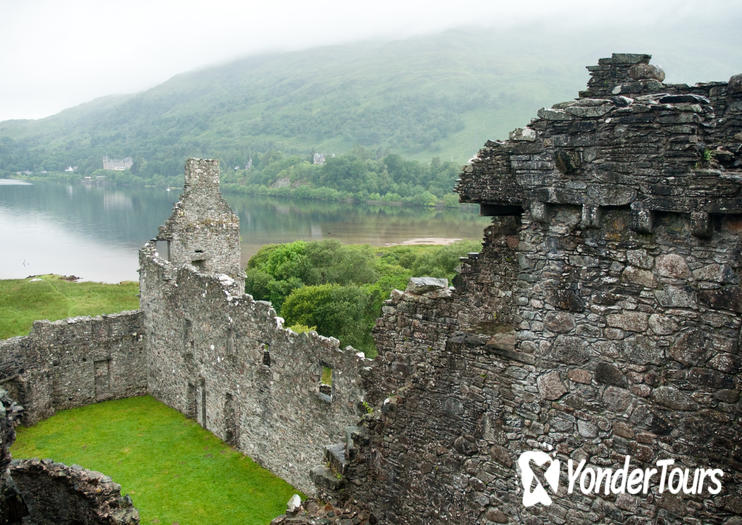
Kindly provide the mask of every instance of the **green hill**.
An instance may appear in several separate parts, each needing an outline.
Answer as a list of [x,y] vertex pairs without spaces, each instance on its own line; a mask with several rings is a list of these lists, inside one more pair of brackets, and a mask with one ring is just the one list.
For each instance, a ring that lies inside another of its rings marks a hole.
[[489,136],[502,136],[543,104],[574,96],[586,76],[580,62],[567,69],[544,69],[545,57],[538,55],[514,58],[502,45],[503,37],[484,30],[458,31],[392,42],[366,42],[276,54],[266,54],[183,74],[142,93],[101,98],[41,120],[0,122],[0,171],[60,171],[71,164],[85,175],[101,167],[102,156],[135,158],[134,172],[146,175],[179,173],[186,156],[213,156],[222,159],[225,166],[245,165],[249,158],[271,150],[311,157],[311,153],[340,154],[358,145],[376,154],[397,153],[423,161],[435,156],[462,164]]
[[[103,97],[40,120],[0,121],[0,175],[23,171],[62,171],[67,165],[78,166],[78,174],[90,174],[101,168],[102,156],[134,158],[132,169],[117,177],[163,182],[179,176],[186,156],[219,157],[224,167],[245,166],[252,157],[254,169],[266,171],[254,180],[246,176],[233,182],[281,189],[286,183],[301,187],[304,168],[286,175],[286,167],[309,161],[315,151],[329,156],[360,152],[351,158],[378,161],[393,152],[406,160],[424,161],[422,171],[434,156],[458,166],[472,156],[487,138],[504,138],[508,131],[527,122],[538,108],[576,96],[588,77],[583,67],[614,51],[641,51],[655,53],[655,62],[666,66],[669,81],[727,79],[735,60],[732,32],[719,27],[714,39],[702,38],[706,29],[676,28],[668,23],[649,31],[639,25],[630,32],[613,33],[607,28],[581,30],[577,39],[570,28],[556,23],[544,27],[464,28],[438,34],[393,41],[370,41],[298,51],[257,55],[176,76],[158,86],[138,94]],[[397,177],[387,165],[374,167],[377,178]],[[368,185],[368,194],[395,190]],[[276,151],[284,155],[279,167]],[[687,79],[688,70],[699,76]],[[676,38],[681,30],[685,40]]]

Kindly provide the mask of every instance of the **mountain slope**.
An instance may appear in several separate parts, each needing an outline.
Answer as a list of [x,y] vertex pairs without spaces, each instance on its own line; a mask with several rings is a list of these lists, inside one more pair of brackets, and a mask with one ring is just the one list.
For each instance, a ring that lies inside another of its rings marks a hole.
[[[632,34],[613,35],[600,28],[580,33],[580,41],[571,38],[569,28],[537,27],[501,29],[468,28],[398,41],[371,41],[285,53],[263,54],[175,76],[157,87],[137,94],[104,97],[41,120],[0,122],[0,172],[56,170],[75,164],[84,175],[100,168],[103,155],[135,158],[132,172],[141,177],[179,174],[186,156],[219,157],[225,166],[244,166],[250,158],[272,150],[309,158],[313,152],[341,154],[359,145],[378,158],[391,152],[426,162],[435,156],[461,164],[475,152],[487,138],[503,138],[509,130],[526,123],[539,107],[574,97],[588,78],[583,66],[613,51],[640,51],[665,53],[672,63],[694,71],[710,64],[722,70],[737,58],[726,40],[682,43],[662,36],[677,34],[677,29],[668,25],[649,32],[638,26]],[[673,81],[672,70],[668,68],[668,81]]]
[[543,66],[542,58],[513,59],[500,48],[496,36],[480,30],[450,32],[433,36],[393,42],[367,42],[288,53],[262,55],[179,75],[153,89],[137,94],[101,98],[39,121],[9,121],[0,123],[0,170],[59,170],[69,165],[78,165],[84,173],[99,168],[102,155],[138,158],[142,173],[178,172],[185,155],[217,156],[229,164],[244,164],[253,154],[274,150],[307,155],[313,152],[340,153],[358,145],[379,152],[396,152],[423,159],[437,155],[460,163],[467,159],[493,130],[501,135],[514,126],[515,118],[532,113],[544,99],[556,100],[572,95],[584,76],[580,66],[572,71],[549,70],[549,88],[532,80],[529,73]]

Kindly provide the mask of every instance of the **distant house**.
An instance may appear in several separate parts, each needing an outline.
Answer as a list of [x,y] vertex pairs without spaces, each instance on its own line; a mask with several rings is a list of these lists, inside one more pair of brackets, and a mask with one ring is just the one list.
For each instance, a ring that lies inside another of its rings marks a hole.
[[63,171],[67,172],[72,173],[76,171],[78,167],[79,166],[74,166],[74,167],[70,165]]
[[102,159],[103,163],[103,169],[113,171],[124,171],[131,168],[133,164],[133,160],[130,156],[122,159],[113,159],[106,156]]
[[322,165],[326,162],[325,155],[320,153],[314,153],[312,163],[315,165]]

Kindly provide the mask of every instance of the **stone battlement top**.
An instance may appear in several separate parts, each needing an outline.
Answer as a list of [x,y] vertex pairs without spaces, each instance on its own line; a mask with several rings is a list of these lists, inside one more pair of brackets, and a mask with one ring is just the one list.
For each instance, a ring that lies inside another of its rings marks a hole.
[[[696,213],[700,231],[707,227],[708,214],[742,214],[742,75],[735,75],[727,82],[706,83],[693,86],[663,84],[664,71],[649,64],[650,55],[616,54],[588,68],[591,74],[587,90],[580,93],[580,98],[539,110],[537,117],[524,127],[514,130],[507,141],[488,141],[475,158],[464,168],[457,186],[461,201],[479,203],[485,215],[515,215],[530,207],[538,215],[541,207],[550,204],[583,205],[587,226],[596,221],[600,207],[628,206],[638,214],[656,212]],[[638,229],[652,226],[636,223]]]

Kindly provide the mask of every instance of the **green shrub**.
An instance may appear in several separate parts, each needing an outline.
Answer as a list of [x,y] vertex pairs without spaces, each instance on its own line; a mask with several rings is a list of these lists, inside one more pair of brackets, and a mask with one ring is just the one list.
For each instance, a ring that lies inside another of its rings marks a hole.
[[299,241],[281,245],[264,246],[248,261],[246,290],[257,299],[270,300],[289,325],[314,326],[321,335],[338,337],[343,345],[352,345],[372,357],[376,355],[371,332],[383,304],[393,289],[404,289],[411,276],[453,277],[461,255],[480,249],[480,243],[473,241],[462,241],[446,246],[397,246],[376,248],[366,245],[344,245],[331,239],[317,242]]
[[365,290],[355,285],[322,284],[307,286],[294,290],[286,299],[281,309],[281,314],[289,325],[298,324],[309,326],[316,326],[317,332],[326,336],[334,336],[341,340],[343,344],[349,344],[359,349],[370,350],[373,344],[370,338],[370,333],[358,328],[367,324],[369,315],[369,296]]

